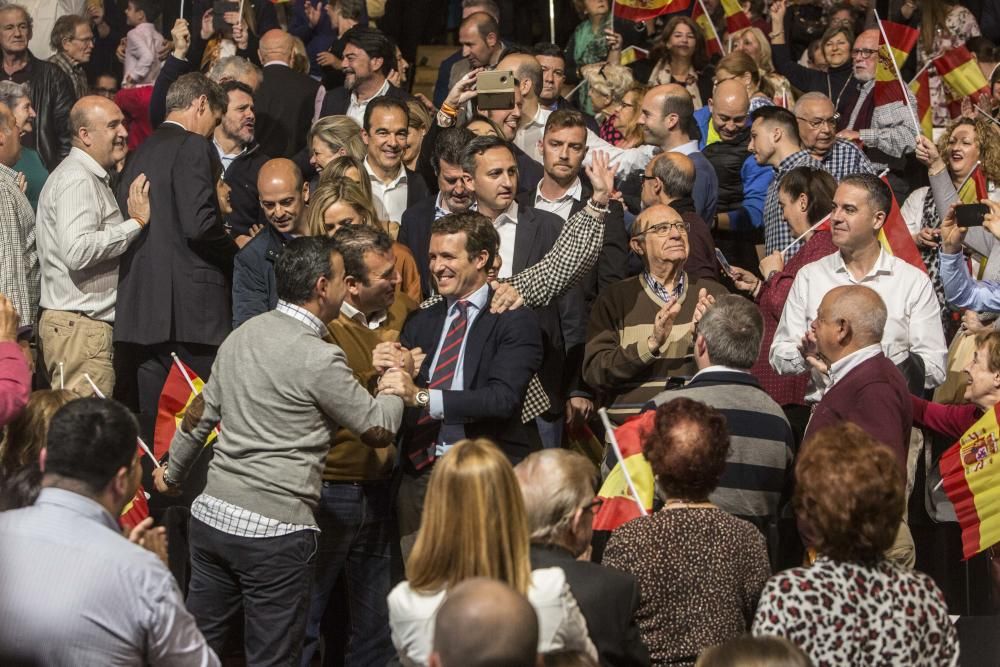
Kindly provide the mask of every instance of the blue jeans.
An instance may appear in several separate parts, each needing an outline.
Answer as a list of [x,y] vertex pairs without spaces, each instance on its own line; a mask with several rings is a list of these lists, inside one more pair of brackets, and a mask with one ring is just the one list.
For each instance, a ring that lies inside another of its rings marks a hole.
[[[345,667],[357,665],[384,665],[396,655],[390,639],[387,597],[390,591],[390,547],[394,527],[390,504],[390,484],[389,480],[382,482],[324,482],[315,516],[321,530],[316,562],[315,579],[307,624],[301,664],[308,667],[319,645],[322,620],[328,604],[347,604],[350,621]],[[340,573],[345,574],[348,600],[331,600],[331,593]]]
[[562,445],[562,439],[564,428],[565,418],[565,414],[561,414],[550,422],[546,415],[539,415],[535,420],[541,442],[543,448],[560,448]]

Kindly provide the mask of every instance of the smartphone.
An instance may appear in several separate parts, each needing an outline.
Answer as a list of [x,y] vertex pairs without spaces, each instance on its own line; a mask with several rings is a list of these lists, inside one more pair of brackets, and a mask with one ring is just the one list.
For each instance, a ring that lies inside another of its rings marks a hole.
[[732,267],[722,252],[722,251],[717,248],[715,250],[716,257],[723,270],[726,275],[732,275]]
[[955,207],[956,221],[959,227],[969,228],[982,226],[985,215],[990,211],[986,204],[969,204],[959,205]]
[[515,78],[512,71],[484,71],[479,74],[476,81],[477,97],[477,107],[481,110],[498,110],[513,109],[515,104]]
[[228,12],[239,12],[239,2],[227,0],[216,0],[213,4],[213,30],[217,32],[224,32],[232,29],[232,25],[225,20],[224,15]]

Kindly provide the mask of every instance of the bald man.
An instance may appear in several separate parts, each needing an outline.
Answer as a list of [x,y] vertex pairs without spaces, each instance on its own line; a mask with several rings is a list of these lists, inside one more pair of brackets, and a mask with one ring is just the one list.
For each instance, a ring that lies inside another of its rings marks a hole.
[[809,92],[800,97],[793,110],[797,120],[802,147],[839,181],[849,174],[864,173],[875,174],[880,173],[856,144],[836,136],[838,118],[833,101],[823,93]]
[[262,81],[254,96],[256,119],[256,138],[262,152],[270,157],[283,157],[290,158],[305,147],[307,134],[317,110],[321,107],[325,91],[316,80],[291,68],[293,40],[289,34],[279,29],[266,31],[260,40],[258,54],[263,68]]
[[537,649],[539,632],[537,614],[526,598],[499,581],[474,577],[452,587],[437,613],[434,629],[433,650],[429,658],[429,667],[488,667],[498,665],[509,667],[533,667],[542,664]]
[[693,277],[684,269],[689,255],[689,223],[673,208],[655,203],[643,211],[632,225],[630,247],[643,261],[643,273],[605,287],[591,310],[582,376],[588,385],[602,392],[612,419],[618,423],[635,414],[671,380],[681,382],[696,372],[692,354],[693,315],[700,295],[709,294],[717,296],[726,292],[715,280]]
[[750,128],[749,99],[745,84],[736,78],[719,82],[709,103],[709,114],[703,109],[696,114],[701,130],[700,148],[715,170],[719,185],[716,228],[731,231],[726,237],[730,246],[751,246],[762,233],[764,204],[768,187],[773,177],[773,169],[758,164],[749,151]]
[[309,195],[309,187],[295,163],[285,158],[268,160],[260,169],[257,182],[261,210],[268,224],[237,254],[234,264],[233,285],[233,328],[237,327],[250,318],[275,308],[278,299],[274,263],[289,239],[307,234],[305,213]]
[[40,195],[37,217],[37,245],[42,278],[40,305],[44,310],[39,323],[39,337],[47,371],[55,387],[56,381],[83,396],[93,392],[83,375],[87,373],[102,392],[110,397],[115,383],[111,343],[117,294],[119,257],[138,237],[143,227],[150,221],[149,186],[143,173],[136,176],[129,191],[127,206],[129,218],[125,219],[108,184],[109,175],[126,155],[128,135],[121,110],[112,101],[100,96],[86,96],[77,101],[71,110],[72,149],[67,157],[50,175]]

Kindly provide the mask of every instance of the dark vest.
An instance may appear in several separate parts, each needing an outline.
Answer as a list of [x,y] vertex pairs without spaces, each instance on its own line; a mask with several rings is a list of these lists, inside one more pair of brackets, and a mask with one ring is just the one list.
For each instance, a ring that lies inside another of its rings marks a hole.
[[718,141],[705,147],[702,152],[715,169],[718,179],[718,211],[727,211],[741,206],[744,199],[741,169],[745,161],[750,154],[748,150],[749,129],[745,129],[735,139],[728,141]]

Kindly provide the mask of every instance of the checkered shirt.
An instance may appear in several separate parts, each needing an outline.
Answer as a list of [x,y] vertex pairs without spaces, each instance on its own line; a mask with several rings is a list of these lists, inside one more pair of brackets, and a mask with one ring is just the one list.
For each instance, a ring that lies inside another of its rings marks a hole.
[[[537,263],[500,282],[508,282],[515,287],[523,299],[526,307],[537,308],[545,306],[579,282],[596,264],[604,239],[603,215],[595,215],[587,206],[568,219],[549,252]],[[531,379],[527,388],[522,411],[522,422],[526,424],[548,410],[551,403],[536,374]],[[420,308],[428,308],[439,302],[443,297],[435,295],[421,303]]]
[[253,538],[265,538],[282,536],[303,530],[320,530],[314,525],[302,525],[285,523],[264,516],[203,493],[192,502],[191,513],[192,517],[217,530],[235,536]]
[[[859,113],[868,95],[872,93],[875,83],[874,79],[866,83],[861,89],[847,128],[857,130],[865,147],[876,149],[894,157],[900,157],[915,150],[916,140],[916,133],[911,114],[906,105],[899,101],[874,107],[870,127],[866,128],[855,127]],[[909,102],[913,109],[917,109],[916,99],[907,87],[906,91]],[[875,165],[880,172],[886,167],[882,165]]]
[[879,173],[869,159],[857,145],[852,142],[841,139],[836,139],[832,147],[822,161],[823,167],[832,174],[838,182],[848,175],[860,173],[868,173],[877,175]]
[[0,163],[0,293],[7,297],[20,317],[20,327],[31,327],[35,324],[40,296],[40,268],[36,246],[36,235],[34,214],[30,204],[17,183],[17,172]]
[[[765,251],[768,255],[773,252],[782,250],[790,245],[795,237],[790,227],[784,219],[778,197],[779,184],[783,176],[796,167],[807,166],[819,169],[826,168],[805,150],[800,150],[784,159],[775,170],[775,175],[768,187],[763,214],[765,233]],[[785,256],[786,263],[804,244],[801,240],[789,249]]]

